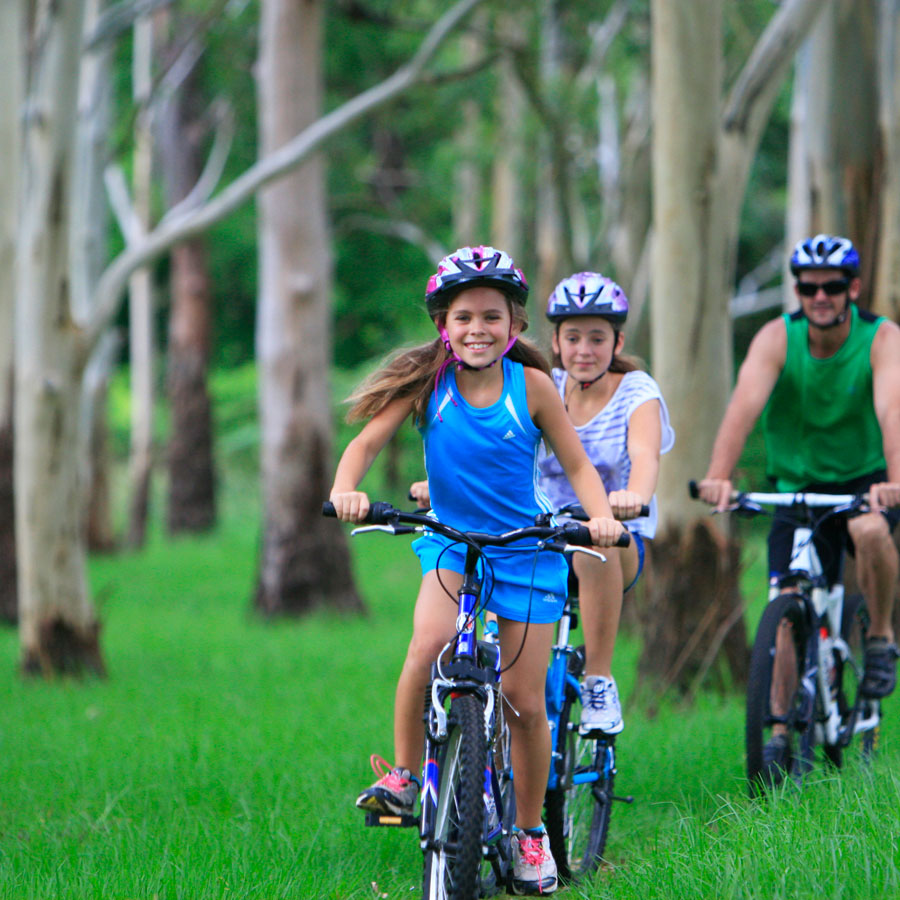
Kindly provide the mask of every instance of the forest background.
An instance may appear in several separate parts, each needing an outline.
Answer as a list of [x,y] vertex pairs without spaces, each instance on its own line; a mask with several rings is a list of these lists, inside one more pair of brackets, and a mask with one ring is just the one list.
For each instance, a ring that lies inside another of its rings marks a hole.
[[[9,61],[0,106],[0,376],[9,389],[0,393],[0,611],[11,627],[0,639],[1,743],[9,774],[0,826],[0,874],[8,896],[365,896],[384,870],[394,893],[407,895],[417,850],[406,834],[374,835],[361,853],[359,822],[333,804],[367,777],[358,762],[390,740],[384,706],[414,588],[405,547],[350,551],[343,528],[320,517],[337,452],[349,438],[341,399],[389,349],[434,337],[421,303],[425,283],[441,254],[468,242],[508,248],[531,281],[531,335],[546,345],[543,303],[559,277],[587,267],[615,276],[632,301],[627,340],[662,385],[679,439],[661,472],[662,527],[643,592],[630,605],[619,660],[630,720],[623,748],[625,789],[653,799],[613,840],[625,875],[611,885],[619,896],[813,896],[794,877],[807,868],[850,897],[897,893],[896,842],[879,839],[897,790],[889,731],[877,791],[861,771],[762,821],[742,804],[739,689],[764,583],[756,532],[734,533],[687,499],[686,479],[701,476],[735,371],[754,330],[791,301],[784,259],[793,241],[821,230],[850,235],[863,255],[864,304],[898,320],[900,201],[899,3],[892,0],[608,0],[604,2],[372,0],[120,0],[0,3],[0,57]],[[366,482],[373,494],[403,504],[408,481],[421,476],[421,442],[406,428]],[[741,464],[748,485],[764,477],[755,437]],[[851,853],[829,855],[836,815]],[[378,679],[359,687],[360,647]],[[329,722],[336,754],[323,760],[321,725]],[[335,810],[307,834],[310,808]],[[336,866],[316,867],[322,837]]]

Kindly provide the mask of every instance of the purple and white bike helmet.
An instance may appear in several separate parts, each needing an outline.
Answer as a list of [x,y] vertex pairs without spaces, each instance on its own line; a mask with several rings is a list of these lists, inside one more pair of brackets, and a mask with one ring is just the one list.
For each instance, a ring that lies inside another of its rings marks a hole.
[[575,316],[599,316],[609,320],[616,326],[624,325],[628,312],[628,300],[622,288],[611,279],[595,272],[581,272],[562,280],[556,287],[548,299],[546,315],[549,320],[556,323]]
[[524,275],[507,253],[489,246],[462,247],[444,257],[439,263],[436,273],[431,276],[427,285],[425,299],[429,314],[433,315],[447,304],[458,293],[464,289],[481,286],[492,287],[502,291],[515,301],[524,305],[529,289]]
[[790,270],[795,277],[803,270],[832,268],[841,269],[850,277],[856,277],[859,273],[860,259],[853,244],[848,238],[821,233],[796,243],[790,261]]

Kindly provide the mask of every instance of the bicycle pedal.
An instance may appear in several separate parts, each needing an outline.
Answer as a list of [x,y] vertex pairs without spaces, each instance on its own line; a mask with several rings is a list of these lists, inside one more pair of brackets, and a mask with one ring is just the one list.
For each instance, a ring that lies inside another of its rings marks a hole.
[[398,815],[389,813],[373,812],[366,812],[365,825],[372,827],[418,827],[420,823],[419,817],[408,814],[404,814]]
[[634,804],[634,797],[631,795],[622,796],[614,795],[610,795],[610,800],[614,801],[623,802],[627,804]]

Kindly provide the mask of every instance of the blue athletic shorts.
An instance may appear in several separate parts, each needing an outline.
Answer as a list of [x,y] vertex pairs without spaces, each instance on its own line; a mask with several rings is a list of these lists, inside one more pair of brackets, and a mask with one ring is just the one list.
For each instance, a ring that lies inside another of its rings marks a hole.
[[642,535],[636,532],[631,532],[631,539],[636,545],[638,556],[638,565],[636,573],[633,579],[623,590],[623,594],[632,588],[636,584],[639,579],[644,567],[645,557],[646,552],[645,545],[645,540]]
[[[509,620],[541,624],[559,621],[565,603],[567,584],[567,564],[562,554],[548,551],[539,551],[532,545],[520,548],[487,548],[490,562],[487,574],[483,579],[481,605],[487,597],[486,609]],[[427,534],[411,543],[420,560],[423,576],[439,567],[463,574],[466,551],[464,546],[437,534]],[[479,575],[483,575],[479,564]]]

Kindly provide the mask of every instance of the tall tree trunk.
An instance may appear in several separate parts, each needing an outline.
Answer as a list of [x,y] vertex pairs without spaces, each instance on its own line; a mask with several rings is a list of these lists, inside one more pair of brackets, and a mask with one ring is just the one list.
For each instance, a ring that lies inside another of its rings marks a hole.
[[[454,135],[458,155],[454,173],[455,185],[452,200],[454,246],[464,246],[484,243],[484,233],[482,227],[483,174],[481,164],[482,131],[483,127],[481,103],[479,97],[467,96],[461,102],[461,117]],[[465,34],[461,40],[463,60],[469,65],[479,58],[480,42],[473,34]],[[483,16],[477,15],[479,19],[483,22]]]
[[[73,207],[80,212],[72,217],[71,252],[72,306],[82,318],[87,317],[94,290],[107,259],[110,215],[102,173],[107,162],[111,99],[111,50],[109,45],[97,48],[82,60],[79,93],[76,176],[73,192]],[[89,456],[85,465],[87,505],[86,520],[87,550],[105,552],[114,549],[110,473],[111,460],[108,451],[107,389],[112,370],[122,340],[118,332],[108,331],[101,343],[103,351],[91,359],[82,398],[82,428],[89,436]],[[86,22],[96,21],[104,5],[104,0],[87,0]]]
[[[330,358],[330,258],[326,215],[324,163],[317,155],[275,186],[264,189],[259,195],[260,290],[257,327],[257,351],[262,439],[263,543],[255,605],[263,614],[303,613],[317,606],[358,610],[362,605],[353,583],[345,538],[338,522],[321,517],[321,503],[328,495],[332,462],[331,410],[328,377]],[[263,0],[257,81],[261,153],[271,154],[320,115],[322,97],[321,54],[323,3],[319,0]]]
[[5,85],[0,97],[0,157],[5,161],[0,170],[0,621],[14,623],[17,618],[17,580],[13,460],[13,400],[14,354],[13,329],[16,288],[15,273],[20,142],[20,122],[23,94],[23,55],[24,37],[20,2],[0,3],[0,58],[5,60]]
[[[492,190],[490,236],[491,244],[508,252],[515,260],[519,260],[523,251],[523,237],[522,168],[525,157],[523,122],[525,110],[525,99],[521,86],[515,77],[513,67],[507,56],[500,61],[498,76],[500,87],[496,93],[494,115],[503,144],[503,152],[494,154],[492,162]],[[514,17],[505,17],[497,26],[504,29],[510,40],[517,40],[518,22]]]
[[29,70],[28,108],[41,110],[41,115],[24,119],[24,151],[21,187],[16,324],[15,487],[20,599],[20,635],[23,669],[27,672],[103,672],[99,643],[99,625],[86,588],[82,462],[85,443],[79,429],[80,387],[87,353],[71,317],[68,216],[72,199],[72,151],[75,141],[78,75],[84,4],[75,1],[57,5],[34,5],[32,21],[34,53]]
[[[128,535],[129,544],[138,548],[144,544],[149,510],[153,455],[154,355],[153,286],[149,268],[143,267],[132,274],[129,283],[129,350],[131,385],[130,511]],[[149,104],[152,79],[153,27],[148,16],[135,21],[132,74],[134,101],[139,110],[134,131],[133,189],[134,193],[134,214],[144,232],[150,231],[150,199],[152,168],[152,147],[151,112]]]
[[878,85],[879,93],[879,113],[878,118],[883,160],[880,189],[882,217],[879,233],[878,266],[875,282],[873,310],[900,323],[900,0],[881,0],[879,7]]
[[[208,387],[208,374],[212,327],[212,294],[205,238],[196,237],[177,245],[171,253],[171,309],[169,323],[167,387],[172,423],[168,451],[169,486],[167,522],[170,533],[205,531],[213,527],[216,521],[216,485],[213,446],[212,410]],[[159,142],[170,207],[184,199],[200,177],[203,163],[201,140],[206,130],[202,125],[203,102],[200,96],[196,70],[191,70],[162,113]]]
[[[752,159],[790,59],[819,9],[813,0],[789,0],[780,7],[751,54],[723,109],[721,101],[722,66],[721,3],[712,4],[705,0],[653,0],[652,11],[653,93],[654,124],[653,177],[654,206],[652,347],[655,377],[663,384],[678,443],[676,451],[663,457],[659,493],[661,522],[657,556],[664,554],[666,541],[680,547],[693,522],[705,513],[686,493],[688,480],[701,476],[728,398],[732,368],[732,338],[728,304],[734,273],[740,210]],[[737,575],[724,565],[692,602],[730,594],[727,583]],[[661,581],[651,617],[676,616],[667,599],[675,585]],[[641,668],[656,676],[670,670],[674,660],[645,652]],[[722,619],[743,630],[743,620],[724,607]],[[734,678],[739,681],[745,671],[735,671]],[[720,622],[710,623],[717,632]]]

